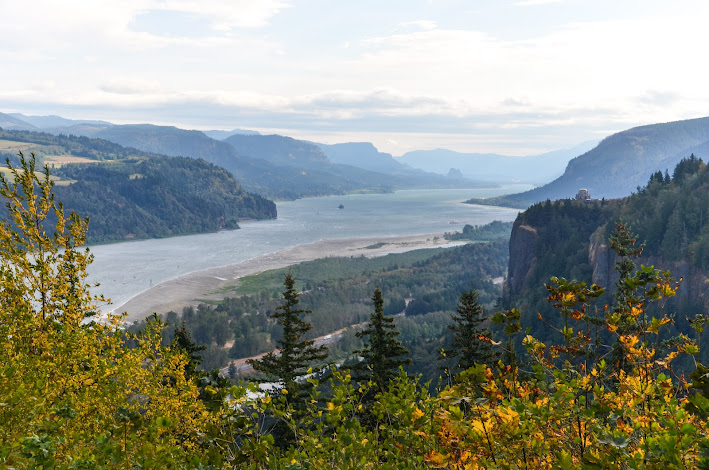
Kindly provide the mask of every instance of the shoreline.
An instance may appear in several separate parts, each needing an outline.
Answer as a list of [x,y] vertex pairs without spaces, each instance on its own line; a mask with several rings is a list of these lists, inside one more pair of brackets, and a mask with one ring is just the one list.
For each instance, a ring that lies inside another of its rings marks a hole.
[[112,306],[109,310],[115,313],[127,312],[126,322],[141,321],[154,313],[163,314],[172,310],[180,313],[183,307],[209,301],[217,301],[235,294],[227,289],[235,286],[240,278],[273,269],[278,269],[308,261],[329,257],[341,257],[360,256],[373,257],[425,248],[452,247],[466,242],[444,240],[442,233],[386,237],[375,237],[344,239],[324,239],[308,244],[298,245],[241,262],[194,272],[166,281],[138,294],[120,305]]

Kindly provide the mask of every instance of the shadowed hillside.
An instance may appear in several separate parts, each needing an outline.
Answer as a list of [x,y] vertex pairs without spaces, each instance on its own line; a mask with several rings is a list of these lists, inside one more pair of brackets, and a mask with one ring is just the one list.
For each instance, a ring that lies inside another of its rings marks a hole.
[[570,161],[563,175],[550,183],[526,192],[495,198],[486,201],[474,200],[470,201],[517,207],[525,207],[540,201],[573,197],[580,188],[586,188],[594,199],[626,197],[647,183],[648,176],[658,171],[672,170],[679,161],[693,153],[700,158],[706,158],[709,147],[709,117],[636,127],[607,137],[598,146],[584,154]]

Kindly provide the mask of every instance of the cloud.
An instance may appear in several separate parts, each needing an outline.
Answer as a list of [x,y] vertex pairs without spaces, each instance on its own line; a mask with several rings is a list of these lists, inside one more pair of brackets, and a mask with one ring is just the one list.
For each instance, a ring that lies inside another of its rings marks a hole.
[[160,91],[161,88],[159,82],[147,80],[139,78],[127,78],[114,78],[99,87],[104,92],[126,95],[153,94]]
[[502,103],[503,105],[517,107],[527,107],[531,106],[531,102],[528,98],[524,97],[518,98],[514,98],[510,97],[503,100]]
[[522,7],[530,6],[534,6],[554,4],[563,3],[566,1],[564,0],[525,0],[519,1],[514,3],[515,6],[524,6]]
[[187,13],[207,18],[210,22],[212,29],[220,32],[224,32],[239,28],[256,28],[266,26],[269,20],[284,9],[292,6],[290,2],[279,0],[232,0],[228,1],[222,0],[158,0],[147,3],[147,9]]
[[[281,0],[233,0],[229,1],[213,0],[108,0],[99,2],[38,0],[32,2],[31,7],[20,2],[3,2],[0,24],[0,39],[6,46],[10,45],[22,54],[42,50],[47,58],[55,57],[59,51],[82,49],[110,51],[141,50],[171,46],[212,46],[232,43],[234,39],[231,33],[238,29],[252,29],[266,26],[270,19],[289,6],[289,2]],[[176,20],[168,13],[176,13],[197,18],[209,25],[207,33],[195,36],[193,31],[185,31],[181,35],[177,24],[176,33],[166,37],[158,24]],[[136,20],[150,14],[156,30],[133,30]]]
[[435,21],[425,20],[416,20],[418,21],[413,21],[402,23],[399,26],[403,28],[414,28],[426,31],[432,30],[437,28],[437,24]]
[[351,90],[337,90],[307,95],[293,100],[294,104],[304,107],[317,109],[330,108],[351,108],[377,110],[405,108],[412,110],[416,108],[430,106],[445,106],[444,100],[432,97],[422,96],[413,96],[401,93],[391,89],[380,89],[371,91]]
[[[466,135],[479,144],[501,138],[509,142],[557,141],[553,125],[561,135],[587,127],[590,132],[703,115],[709,107],[709,94],[704,80],[709,71],[693,45],[709,43],[709,31],[702,22],[709,14],[706,4],[681,2],[682,8],[640,9],[624,17],[601,7],[612,3],[601,0],[593,21],[568,23],[539,9],[493,8],[501,19],[482,8],[473,19],[447,16],[454,2],[436,2],[428,9],[381,7],[388,14],[347,18],[338,2],[325,12],[310,2],[279,0],[194,1],[190,0],[108,0],[101,2],[39,0],[33,3],[4,1],[0,18],[0,61],[8,71],[0,80],[0,102],[20,108],[44,106],[51,115],[67,109],[75,113],[116,113],[129,120],[131,111],[139,119],[179,123],[216,122],[245,127],[304,129],[314,132],[351,129],[355,132],[398,133],[397,141],[406,146],[405,134],[423,132],[444,135]],[[527,0],[515,4],[529,7],[550,2]],[[165,18],[177,21],[162,28],[153,27]],[[41,85],[49,79],[54,86]]]
[[643,94],[637,97],[637,101],[642,104],[654,106],[668,107],[676,103],[680,98],[679,94],[669,91],[648,90]]

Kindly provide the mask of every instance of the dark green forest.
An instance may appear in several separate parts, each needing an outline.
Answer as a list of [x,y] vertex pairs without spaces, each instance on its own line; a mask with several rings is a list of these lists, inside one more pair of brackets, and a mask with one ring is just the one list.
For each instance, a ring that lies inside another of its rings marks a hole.
[[276,207],[274,203],[257,195],[246,193],[227,171],[202,160],[178,157],[153,157],[149,159],[122,160],[108,164],[80,164],[66,165],[56,170],[56,174],[76,182],[67,186],[57,186],[55,192],[67,208],[90,217],[91,221],[87,236],[90,243],[122,240],[128,238],[153,238],[238,228],[239,218],[263,219],[276,217]]
[[[366,322],[372,310],[371,296],[374,289],[379,286],[383,291],[385,315],[395,315],[402,342],[411,351],[414,361],[406,370],[424,374],[427,379],[436,379],[440,373],[436,359],[439,353],[452,340],[447,328],[461,292],[472,287],[479,291],[480,303],[491,311],[502,291],[500,285],[492,284],[492,279],[504,275],[508,261],[506,239],[493,242],[469,244],[447,249],[426,249],[374,258],[328,258],[299,264],[289,269],[301,290],[300,306],[314,312],[309,316],[313,327],[306,337],[313,338]],[[203,353],[205,369],[224,367],[230,358],[247,357],[273,350],[273,342],[280,337],[280,327],[269,317],[281,300],[280,293],[287,269],[265,272],[254,279],[246,278],[244,284],[264,286],[257,293],[227,298],[217,305],[200,304],[196,308],[188,307],[181,312],[170,312],[163,318],[171,325],[184,325],[198,344],[208,345]],[[342,334],[341,339],[330,346],[330,358],[346,358],[362,344],[355,336],[355,329],[350,328]],[[166,343],[172,340],[169,327],[165,339]],[[138,329],[144,325],[138,323],[131,328]],[[225,349],[225,344],[233,341],[232,346]]]
[[509,238],[513,227],[513,222],[494,221],[488,224],[471,226],[473,225],[466,224],[461,232],[446,232],[443,237],[448,240],[492,241],[501,238]]
[[[515,226],[531,226],[536,232],[537,238],[532,248],[534,261],[527,272],[523,288],[512,288],[505,305],[521,307],[524,322],[531,326],[531,333],[542,341],[549,340],[559,323],[547,323],[555,308],[547,301],[548,292],[543,288],[552,276],[585,281],[590,285],[596,268],[599,284],[608,291],[593,304],[602,318],[606,304],[612,303],[611,296],[617,276],[613,271],[617,258],[608,254],[607,241],[620,219],[637,238],[637,244],[643,247],[642,254],[635,262],[638,269],[643,265],[660,267],[671,270],[679,281],[690,283],[692,275],[701,276],[709,269],[709,230],[705,222],[709,216],[709,170],[701,160],[692,155],[679,162],[672,173],[658,171],[650,177],[647,186],[640,188],[629,197],[617,200],[585,202],[570,200],[548,201],[535,204],[518,216]],[[680,291],[681,295],[646,308],[649,314],[658,316],[666,314],[674,318],[674,324],[661,339],[669,341],[679,334],[688,334],[691,330],[690,318],[704,311],[704,286],[685,285]],[[598,258],[594,267],[590,258],[590,250],[595,250]],[[539,313],[546,321],[538,321]]]
[[[277,217],[275,203],[258,195],[247,193],[228,171],[201,159],[163,156],[125,147],[102,139],[23,131],[5,131],[0,129],[0,156],[16,166],[18,162],[17,151],[34,155],[39,163],[50,162],[53,179],[58,178],[55,185],[55,193],[69,211],[75,211],[91,219],[86,241],[93,244],[139,238],[155,238],[238,228],[238,219],[264,219]],[[92,163],[70,163],[75,156]]]
[[[32,144],[26,153],[33,152],[37,157],[39,162],[43,162],[43,157],[50,155],[60,155],[67,154],[99,161],[141,156],[145,157],[155,155],[135,149],[122,146],[118,144],[101,139],[82,136],[60,134],[56,135],[44,132],[24,131],[12,131],[0,129],[0,140],[7,140]],[[0,155],[3,159],[7,158],[16,159],[16,152],[0,151]]]

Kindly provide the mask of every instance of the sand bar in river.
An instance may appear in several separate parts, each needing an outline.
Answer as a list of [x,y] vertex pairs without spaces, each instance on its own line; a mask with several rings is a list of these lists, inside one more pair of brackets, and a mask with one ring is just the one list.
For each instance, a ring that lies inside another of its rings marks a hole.
[[145,318],[155,312],[162,314],[172,310],[180,313],[183,307],[207,300],[218,300],[234,294],[225,289],[236,284],[239,278],[316,259],[337,256],[363,256],[371,257],[423,248],[454,246],[461,242],[449,242],[443,238],[442,234],[426,234],[410,236],[323,240],[308,244],[294,246],[277,252],[261,256],[242,262],[191,273],[162,283],[134,297],[124,304],[114,308],[115,311],[128,313],[127,321],[131,322]]

